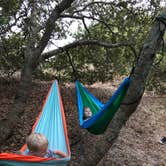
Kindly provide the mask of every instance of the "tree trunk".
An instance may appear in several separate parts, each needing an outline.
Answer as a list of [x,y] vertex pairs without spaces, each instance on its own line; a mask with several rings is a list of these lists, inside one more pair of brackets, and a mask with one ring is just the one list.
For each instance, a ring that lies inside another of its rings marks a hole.
[[[165,22],[156,21],[151,30],[149,36],[145,42],[140,52],[139,59],[137,63],[134,71],[132,75],[131,76],[131,84],[125,99],[120,109],[116,114],[114,118],[111,122],[105,133],[105,134],[97,136],[88,135],[85,137],[81,138],[84,143],[84,153],[83,160],[80,156],[82,155],[80,151],[80,148],[81,142],[71,147],[73,151],[76,151],[77,153],[76,159],[71,161],[69,165],[89,166],[94,165],[103,166],[112,165],[116,165],[116,163],[113,163],[111,159],[111,146],[113,145],[114,141],[118,136],[121,129],[126,122],[132,114],[136,109],[139,104],[145,89],[145,84],[153,62],[155,57],[155,55],[160,46],[161,46],[166,27],[165,28],[166,19],[165,17]],[[86,144],[87,140],[91,141],[91,146],[89,149],[89,144]]]
[[23,69],[21,73],[21,79],[20,84],[16,93],[13,104],[11,106],[9,113],[8,113],[6,118],[1,121],[0,122],[0,143],[2,142],[9,137],[12,133],[13,128],[15,127],[19,119],[21,114],[23,113],[26,100],[28,96],[29,91],[31,86],[32,78],[32,63],[30,62],[25,62],[24,68]]
[[[144,92],[146,81],[151,68],[157,51],[160,47],[162,45],[163,39],[164,34],[166,29],[165,24],[166,26],[166,9],[164,14],[165,17],[162,21],[156,20],[151,30],[149,35],[142,48],[140,52],[140,54],[139,59],[133,74],[132,73],[131,80],[131,84],[125,99],[124,104],[118,112],[112,121],[110,127],[110,136],[109,140],[111,144],[111,145],[118,136],[120,130],[125,123],[129,118],[134,111],[135,113],[135,111],[141,100],[142,96]],[[107,159],[107,164],[112,165],[111,158],[109,155],[109,151],[111,151],[111,146],[108,152],[100,162],[97,166],[103,166],[105,163],[106,157]]]
[[16,94],[13,105],[12,105],[8,114],[6,118],[0,121],[0,143],[7,139],[12,133],[13,129],[16,125],[18,121],[21,114],[23,113],[26,100],[31,86],[32,80],[32,71],[37,67],[41,54],[46,46],[54,29],[55,25],[55,21],[59,18],[60,15],[64,10],[69,8],[74,1],[75,0],[63,0],[62,2],[57,5],[48,19],[46,24],[45,27],[45,31],[37,47],[35,47],[38,31],[36,20],[36,8],[35,3],[32,3],[32,7],[31,24],[27,24],[27,29],[29,28],[30,29],[29,34],[29,38],[26,40],[28,41],[26,46],[27,46],[25,53],[25,60],[22,72],[21,73],[21,78],[20,85]]

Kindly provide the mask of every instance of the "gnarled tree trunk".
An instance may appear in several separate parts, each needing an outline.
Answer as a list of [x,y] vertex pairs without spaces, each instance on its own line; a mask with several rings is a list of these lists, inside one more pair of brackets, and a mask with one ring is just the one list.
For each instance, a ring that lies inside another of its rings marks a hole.
[[[21,73],[21,76],[20,85],[16,94],[13,105],[12,105],[8,114],[6,118],[0,121],[0,143],[2,142],[9,137],[12,133],[13,129],[16,125],[18,121],[21,114],[23,113],[26,100],[28,96],[32,81],[32,71],[36,68],[40,58],[41,54],[46,46],[55,27],[55,22],[60,16],[60,15],[64,10],[69,8],[74,0],[70,0],[66,1],[67,0],[62,0],[54,9],[52,12],[45,25],[45,30],[41,39],[38,43],[38,46],[36,42],[38,31],[37,25],[35,21],[36,21],[36,12],[35,1],[32,1],[32,9],[31,22],[27,27],[29,26],[29,36],[25,52],[24,54],[25,58],[23,69]],[[36,48],[35,46],[35,42],[37,46]]]
[[[131,77],[131,84],[128,91],[127,95],[125,99],[124,104],[121,108],[117,113],[115,117],[111,123],[110,130],[111,133],[109,138],[111,143],[117,138],[121,128],[129,118],[131,115],[136,109],[139,104],[141,99],[144,92],[146,81],[151,68],[157,51],[163,43],[163,37],[165,33],[166,27],[166,9],[155,22],[151,30],[147,39],[143,45],[142,49],[141,49],[138,62],[135,68],[134,72]],[[101,166],[105,165],[106,157],[107,159],[107,164],[110,165],[115,164],[111,162],[111,158],[109,155],[109,151],[111,151],[111,146],[110,149],[97,166]]]
[[13,128],[15,127],[18,121],[20,116],[23,112],[25,107],[25,103],[27,99],[31,85],[32,79],[32,62],[25,61],[25,64],[23,69],[21,73],[21,78],[19,88],[17,92],[16,93],[13,104],[12,104],[9,112],[6,118],[1,121],[0,122],[0,142],[3,141],[9,137],[12,133]]
[[[114,118],[111,122],[111,123],[107,129],[106,133],[103,135],[96,136],[92,137],[90,134],[83,137],[81,139],[84,143],[83,147],[81,144],[83,143],[79,142],[78,144],[72,146],[71,148],[78,153],[78,156],[77,156],[75,161],[71,161],[69,165],[76,165],[83,166],[89,166],[93,165],[104,166],[115,165],[111,160],[110,154],[111,150],[111,146],[113,145],[114,141],[118,136],[121,129],[126,122],[129,118],[135,111],[141,100],[142,96],[144,92],[145,86],[146,81],[154,60],[156,53],[161,45],[163,41],[163,37],[165,32],[166,26],[165,28],[166,22],[166,17],[162,19],[164,20],[156,20],[151,30],[147,39],[144,43],[142,48],[140,51],[139,58],[134,71],[132,75],[131,76],[131,84],[129,88],[128,92],[119,111],[116,114]],[[86,144],[87,140],[87,137],[90,137],[92,146],[89,149],[89,144]],[[81,147],[83,150],[83,154],[81,154]],[[163,15],[165,14],[166,16],[166,10]],[[87,154],[92,153],[89,155]],[[104,162],[107,161],[107,163]],[[95,142],[94,144],[92,143]]]

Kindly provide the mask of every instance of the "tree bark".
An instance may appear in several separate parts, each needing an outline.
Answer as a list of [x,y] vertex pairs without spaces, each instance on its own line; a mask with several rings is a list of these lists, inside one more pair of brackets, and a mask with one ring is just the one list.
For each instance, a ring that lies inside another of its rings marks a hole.
[[[12,105],[8,114],[6,118],[0,121],[0,143],[1,143],[11,136],[12,133],[18,121],[21,114],[23,113],[26,100],[27,100],[32,81],[32,71],[35,70],[38,64],[39,60],[38,60],[41,55],[42,52],[46,46],[54,29],[55,22],[63,11],[69,8],[74,0],[63,0],[60,4],[56,6],[46,23],[45,31],[41,40],[36,48],[35,47],[35,39],[38,39],[35,35],[36,30],[35,25],[29,25],[30,29],[33,31],[29,31],[30,35],[27,45],[25,53],[25,59],[22,71],[21,72],[21,76],[20,85],[16,94],[13,105]],[[35,24],[35,19],[34,21],[35,13],[35,5],[33,2],[32,6],[33,4],[34,13],[32,13],[32,18],[31,18],[34,24]]]
[[[136,109],[140,102],[143,94],[144,92],[146,81],[151,68],[154,61],[155,56],[159,48],[161,47],[166,28],[166,10],[160,15],[163,16],[162,20],[156,19],[156,20],[151,30],[147,39],[143,45],[142,49],[141,49],[137,65],[136,66],[134,72],[131,76],[131,84],[130,86],[127,94],[124,101],[124,105],[122,105],[120,109],[117,113],[113,120],[111,121],[110,130],[109,130],[111,134],[110,133],[109,141],[112,145],[115,139],[117,138],[121,128],[126,122],[132,114]],[[107,157],[107,164],[112,165],[111,158],[109,155],[109,151],[111,151],[111,146],[109,150],[107,153],[97,166],[101,166],[105,165],[105,161]]]
[[28,62],[25,62],[25,64],[21,74],[21,79],[20,83],[19,88],[14,99],[14,101],[6,118],[1,121],[0,122],[0,142],[2,142],[9,137],[12,133],[12,131],[16,125],[18,121],[21,114],[23,113],[26,100],[28,95],[32,80],[32,64]]
[[[71,165],[88,166],[95,165],[99,166],[116,165],[111,159],[111,154],[110,152],[112,151],[111,147],[118,136],[121,129],[126,122],[132,114],[135,111],[141,100],[142,96],[144,92],[145,86],[146,81],[157,51],[161,45],[163,41],[163,37],[165,32],[166,26],[165,28],[166,22],[166,10],[165,13],[165,20],[161,22],[161,20],[156,20],[151,30],[147,39],[144,43],[139,55],[139,58],[134,71],[132,75],[131,76],[131,84],[129,88],[128,92],[119,111],[118,111],[108,127],[106,132],[102,135],[97,135],[93,137],[91,134],[88,134],[82,138],[81,139],[82,142],[84,142],[84,155],[82,159],[81,155],[82,155],[80,151],[81,142],[75,145],[71,146],[72,150],[77,152],[77,155],[75,161],[74,159],[68,164]],[[86,144],[87,140],[91,141],[91,146],[89,149],[89,144]],[[89,155],[87,154],[92,153]]]

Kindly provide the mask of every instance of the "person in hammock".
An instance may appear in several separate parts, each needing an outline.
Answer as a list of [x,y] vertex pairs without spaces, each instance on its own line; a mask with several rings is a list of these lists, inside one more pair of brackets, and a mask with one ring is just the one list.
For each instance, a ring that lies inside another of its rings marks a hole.
[[26,142],[29,152],[28,155],[36,156],[40,157],[49,158],[57,158],[66,157],[66,156],[63,152],[57,151],[53,151],[48,149],[48,141],[46,137],[44,135],[40,133],[33,133],[31,134],[27,137]]
[[92,115],[92,113],[89,107],[84,107],[84,108],[83,112],[84,110],[83,114],[83,118],[84,120],[88,120]]

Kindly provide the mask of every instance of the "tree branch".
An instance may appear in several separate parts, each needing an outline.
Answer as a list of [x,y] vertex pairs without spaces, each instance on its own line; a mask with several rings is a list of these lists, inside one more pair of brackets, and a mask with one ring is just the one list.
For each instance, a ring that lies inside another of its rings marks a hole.
[[36,56],[39,58],[42,52],[46,46],[54,29],[55,27],[55,21],[59,18],[61,13],[65,10],[69,8],[74,0],[63,0],[60,4],[56,6],[54,10],[52,12],[46,23],[46,25],[44,33],[41,39],[35,52],[36,52]]
[[69,52],[67,49],[66,53],[68,57],[69,61],[70,64],[72,68],[73,74],[75,80],[73,81],[76,81],[77,80],[79,75],[78,76],[78,72],[76,68],[75,67],[74,62],[73,62]]
[[90,37],[90,32],[85,22],[85,21],[84,17],[82,20],[82,21],[85,29],[88,33]]
[[100,19],[90,16],[84,16],[86,15],[79,16],[64,14],[59,16],[62,18],[70,18],[74,19],[83,20],[86,18],[86,19],[90,19],[94,21],[97,21],[105,25],[106,29],[107,27],[111,33],[116,34],[111,30],[110,26],[115,26],[113,25],[107,24],[106,22]]
[[73,14],[82,12],[87,8],[96,4],[110,5],[115,5],[115,3],[113,2],[107,2],[99,1],[95,1],[97,2],[93,2],[89,3],[82,8],[82,9],[74,11]]
[[124,42],[118,43],[113,44],[109,43],[96,40],[77,40],[79,41],[75,41],[72,43],[68,44],[63,47],[61,47],[49,52],[43,53],[40,60],[42,61],[56,55],[56,54],[61,53],[70,49],[72,49],[80,46],[89,45],[94,45],[103,47],[108,48],[115,48],[124,46],[131,47],[132,44],[128,42]]

